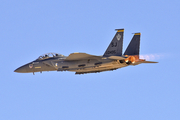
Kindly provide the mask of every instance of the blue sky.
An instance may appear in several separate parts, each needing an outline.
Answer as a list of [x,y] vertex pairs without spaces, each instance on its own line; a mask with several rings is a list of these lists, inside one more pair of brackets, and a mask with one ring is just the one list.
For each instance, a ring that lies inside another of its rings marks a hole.
[[[179,76],[180,44],[179,35],[180,29],[180,0],[153,0],[149,1],[139,0],[125,0],[85,1],[79,0],[75,1],[69,0],[64,1],[52,0],[15,0],[0,0],[0,42],[1,40],[0,49],[1,57],[0,61],[1,65],[0,74],[0,120],[28,120],[37,119],[50,120],[48,119],[59,120],[118,120],[158,120],[160,119],[167,120],[171,119],[176,120],[180,120],[180,74]],[[114,36],[117,28],[125,28],[124,39],[124,45],[123,49],[125,50],[135,32],[142,32],[141,39],[140,53],[144,55],[148,55],[152,54],[161,57],[156,57],[155,61],[160,62],[157,64],[143,64],[136,66],[131,66],[114,71],[83,75],[76,75],[72,72],[47,72],[32,74],[21,74],[13,72],[16,68],[33,60],[44,53],[55,52],[67,55],[74,52],[84,52],[95,55],[102,55]]]

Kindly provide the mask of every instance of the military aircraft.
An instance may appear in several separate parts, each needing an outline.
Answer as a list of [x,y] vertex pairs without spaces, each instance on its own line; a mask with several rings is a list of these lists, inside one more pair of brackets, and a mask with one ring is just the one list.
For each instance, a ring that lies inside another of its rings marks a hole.
[[66,56],[56,53],[49,53],[41,56],[37,59],[18,68],[13,72],[24,73],[32,73],[36,72],[49,71],[71,71],[76,73],[74,74],[79,74],[94,73],[113,70],[131,65],[137,65],[143,63],[156,63],[158,62],[146,61],[145,59],[141,59],[139,58],[140,40],[141,33],[135,33],[132,39],[124,53],[122,55],[123,37],[124,33],[124,29],[116,29],[117,32],[112,40],[104,54],[101,56],[92,55],[84,53],[72,53],[68,56]]

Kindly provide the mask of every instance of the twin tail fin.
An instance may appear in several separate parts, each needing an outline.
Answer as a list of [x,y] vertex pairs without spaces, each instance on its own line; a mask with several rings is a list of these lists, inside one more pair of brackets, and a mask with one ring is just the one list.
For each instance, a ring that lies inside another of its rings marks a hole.
[[115,35],[113,39],[109,45],[103,56],[103,57],[116,56],[122,56],[123,41],[124,29],[116,29],[117,33]]
[[126,49],[124,53],[124,55],[139,55],[140,45],[140,38],[141,34],[139,33],[135,33],[131,41]]

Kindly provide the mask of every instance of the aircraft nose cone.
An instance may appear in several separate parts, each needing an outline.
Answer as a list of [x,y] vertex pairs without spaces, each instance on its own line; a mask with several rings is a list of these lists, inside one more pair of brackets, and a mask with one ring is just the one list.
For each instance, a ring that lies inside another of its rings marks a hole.
[[26,68],[23,66],[21,67],[20,67],[15,70],[14,71],[14,72],[21,73],[25,73],[26,72]]

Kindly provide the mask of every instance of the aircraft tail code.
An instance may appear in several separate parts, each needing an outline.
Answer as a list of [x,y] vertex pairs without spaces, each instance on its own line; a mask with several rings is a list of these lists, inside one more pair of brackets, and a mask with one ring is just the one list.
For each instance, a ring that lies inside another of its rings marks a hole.
[[116,56],[122,56],[123,41],[124,29],[116,29],[117,32],[109,45],[103,56],[103,57]]

